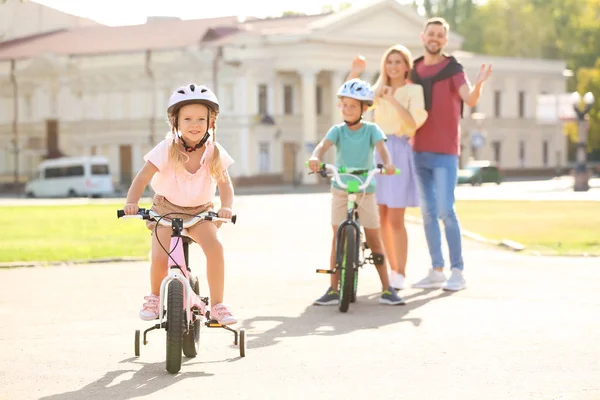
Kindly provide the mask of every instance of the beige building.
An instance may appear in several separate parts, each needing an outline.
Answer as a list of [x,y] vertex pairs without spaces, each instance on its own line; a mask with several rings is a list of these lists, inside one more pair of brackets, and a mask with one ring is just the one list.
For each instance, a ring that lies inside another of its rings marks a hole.
[[[222,105],[216,137],[237,161],[230,170],[238,182],[315,182],[315,178],[307,176],[304,163],[314,145],[340,117],[335,94],[348,72],[352,58],[357,54],[365,55],[369,64],[364,79],[375,81],[383,51],[393,43],[401,43],[410,48],[416,58],[423,53],[420,37],[424,21],[413,9],[391,0],[380,0],[368,6],[348,9],[330,14],[242,21],[235,17],[200,20],[155,19],[143,25],[120,27],[78,27],[41,36],[0,44],[0,175],[10,180],[17,166],[22,179],[27,179],[44,156],[98,154],[109,157],[116,182],[126,186],[143,163],[142,156],[166,134],[165,110],[169,95],[179,85],[191,82],[204,83],[215,89]],[[475,131],[483,131],[485,138],[476,158],[496,160],[506,170],[555,168],[556,163],[566,164],[565,143],[557,125],[539,125],[535,119],[537,95],[541,93],[564,93],[567,84],[563,76],[564,62],[533,59],[496,58],[460,52],[462,38],[452,33],[447,51],[458,57],[473,81],[481,64],[492,62],[494,71],[476,110],[477,121],[472,118],[472,110],[466,110],[462,124],[463,160],[472,155],[470,135]],[[16,87],[18,110],[14,113]]]

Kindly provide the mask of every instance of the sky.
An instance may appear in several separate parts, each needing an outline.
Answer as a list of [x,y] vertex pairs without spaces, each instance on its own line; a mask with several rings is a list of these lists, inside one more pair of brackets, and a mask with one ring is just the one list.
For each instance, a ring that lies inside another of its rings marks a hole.
[[[253,16],[257,17],[280,16],[283,11],[297,11],[309,14],[320,13],[324,5],[332,5],[337,9],[337,5],[344,2],[336,0],[282,0],[276,1],[258,0],[129,0],[30,0],[32,1],[71,14],[91,19],[109,26],[144,24],[148,16],[173,16],[185,19],[212,18],[222,16]],[[345,2],[358,6],[372,2],[374,0],[354,0]]]

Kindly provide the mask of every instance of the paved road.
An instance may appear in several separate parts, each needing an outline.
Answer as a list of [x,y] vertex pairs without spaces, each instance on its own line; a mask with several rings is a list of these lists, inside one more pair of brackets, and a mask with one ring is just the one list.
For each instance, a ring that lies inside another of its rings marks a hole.
[[[138,308],[147,289],[148,263],[122,263],[0,270],[0,400],[161,399],[221,398],[226,399],[353,399],[376,398],[423,399],[570,399],[585,400],[600,399],[600,335],[599,306],[600,267],[597,259],[532,257],[501,251],[473,242],[465,242],[468,290],[454,294],[413,289],[402,291],[409,304],[392,308],[377,304],[378,281],[373,267],[364,270],[360,278],[358,302],[344,315],[334,307],[313,307],[309,303],[327,287],[327,276],[314,274],[314,268],[325,267],[329,249],[328,200],[325,194],[301,195],[245,196],[238,199],[239,224],[222,228],[222,237],[228,249],[227,298],[249,333],[247,358],[239,358],[230,333],[217,329],[203,331],[201,354],[195,359],[187,360],[178,376],[168,375],[164,369],[165,331],[152,331],[139,359],[133,356],[134,331],[149,325],[137,319]],[[409,279],[419,279],[429,266],[421,226],[410,225],[411,249]],[[192,257],[200,274],[204,274],[199,248],[193,247]],[[137,219],[122,223],[141,223]]]
[[479,187],[475,187],[468,185],[459,185],[455,192],[457,200],[527,200],[550,201],[562,200],[571,201],[600,201],[600,178],[594,178],[590,179],[590,190],[583,192],[573,192],[573,178],[564,176],[558,179],[552,179],[504,182],[500,186],[493,183],[485,184]]
[[[589,180],[590,190],[583,192],[573,192],[573,179],[567,175],[561,178],[517,180],[504,182],[500,186],[492,183],[476,187],[468,185],[461,185],[457,187],[455,192],[457,200],[541,200],[590,201],[600,201],[600,178],[593,178]],[[328,190],[326,185],[311,185],[295,187],[291,185],[266,185],[268,186],[236,187],[236,193],[240,195],[273,194],[297,194],[322,193]],[[69,202],[73,203],[94,202],[114,202],[115,198],[103,199],[89,199],[85,198],[65,199],[31,199],[21,198],[8,193],[0,193],[0,205],[23,204],[52,204]]]

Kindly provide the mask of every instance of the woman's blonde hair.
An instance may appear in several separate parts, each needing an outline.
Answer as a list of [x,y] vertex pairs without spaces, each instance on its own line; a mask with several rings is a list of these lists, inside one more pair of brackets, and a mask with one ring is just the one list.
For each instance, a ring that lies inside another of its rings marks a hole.
[[411,69],[413,68],[413,64],[412,55],[409,49],[401,44],[396,44],[387,49],[384,53],[381,60],[380,71],[378,78],[373,87],[375,97],[381,97],[381,93],[384,86],[390,86],[390,80],[387,74],[385,69],[388,57],[392,54],[397,53],[401,56],[408,68],[406,72],[405,79],[409,77]]
[[[183,145],[178,134],[178,123],[179,113],[183,105],[174,108],[168,115],[168,122],[171,128],[170,132],[167,132],[166,139],[171,140],[169,150],[169,160],[173,162],[175,166],[183,168],[185,163],[189,161],[189,157],[184,150]],[[216,136],[218,112],[207,105],[199,102],[198,104],[204,105],[208,110],[208,119],[209,125],[207,128],[209,131],[212,127],[212,136],[207,143],[212,141],[214,146],[212,158],[210,164],[210,172],[212,177],[217,181],[221,181],[226,179],[226,171],[223,171],[219,149],[216,145]]]

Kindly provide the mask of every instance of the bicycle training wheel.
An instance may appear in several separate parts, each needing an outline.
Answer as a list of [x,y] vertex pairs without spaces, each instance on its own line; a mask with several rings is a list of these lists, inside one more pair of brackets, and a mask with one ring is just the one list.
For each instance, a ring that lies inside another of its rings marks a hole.
[[357,261],[356,256],[356,248],[357,244],[354,226],[348,225],[343,228],[341,237],[342,255],[343,256],[340,283],[340,299],[338,309],[339,307],[340,312],[346,312],[354,294],[355,280],[355,266]]

